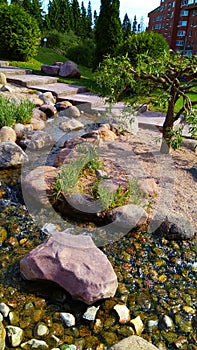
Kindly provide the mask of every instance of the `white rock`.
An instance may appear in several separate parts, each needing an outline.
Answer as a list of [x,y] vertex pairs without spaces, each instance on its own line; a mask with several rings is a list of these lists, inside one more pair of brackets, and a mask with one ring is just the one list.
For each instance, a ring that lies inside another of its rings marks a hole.
[[43,350],[48,349],[48,346],[45,341],[42,340],[32,339],[28,341],[21,344],[21,348],[26,350],[31,349],[41,349]]
[[66,325],[66,326],[70,327],[75,326],[75,318],[72,314],[68,313],[60,313],[61,318],[62,318]]
[[92,307],[89,307],[83,315],[82,317],[87,320],[90,321],[94,321],[96,316],[97,311],[99,310],[100,306],[96,307],[94,306],[90,306]]
[[0,311],[3,316],[3,317],[7,317],[10,311],[10,309],[6,304],[2,302],[1,304],[0,302]]
[[114,309],[117,313],[119,317],[119,323],[124,324],[130,321],[130,311],[127,307],[126,305],[125,305],[118,304],[114,306]]
[[141,316],[137,316],[137,317],[131,320],[130,322],[134,327],[136,334],[139,335],[141,334],[144,328],[143,322],[142,321],[140,317]]
[[36,335],[40,337],[47,335],[49,332],[49,331],[48,327],[44,324],[38,324],[36,328]]
[[23,338],[23,335],[24,333],[22,329],[18,327],[14,326],[6,326],[6,331],[9,344],[13,347],[15,347],[19,346]]

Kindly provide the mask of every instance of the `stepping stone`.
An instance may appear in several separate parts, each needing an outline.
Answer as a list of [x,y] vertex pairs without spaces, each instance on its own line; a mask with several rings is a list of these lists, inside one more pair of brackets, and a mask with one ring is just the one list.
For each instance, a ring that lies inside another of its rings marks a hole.
[[21,76],[32,73],[32,70],[28,69],[19,68],[15,67],[1,67],[0,65],[0,72],[5,74],[7,78],[7,80],[11,82],[11,80],[9,80],[9,77],[16,76],[20,75]]
[[[41,91],[40,86],[44,86],[46,84],[52,84],[57,82],[57,78],[56,77],[44,76],[31,74],[27,74],[25,75],[16,75],[8,77],[7,76],[7,81],[13,83],[24,86],[29,88],[33,88]],[[51,90],[46,90],[49,91]]]
[[4,61],[0,60],[0,67],[8,67],[9,66],[9,62],[8,61]]
[[[36,89],[43,92],[49,91],[53,93],[54,95],[58,97],[63,95],[64,96],[85,92],[88,89],[86,88],[87,87],[68,84],[53,82],[52,83],[49,82],[45,83],[42,86],[38,84],[27,84],[26,86],[31,89]],[[53,79],[52,77],[49,78]]]

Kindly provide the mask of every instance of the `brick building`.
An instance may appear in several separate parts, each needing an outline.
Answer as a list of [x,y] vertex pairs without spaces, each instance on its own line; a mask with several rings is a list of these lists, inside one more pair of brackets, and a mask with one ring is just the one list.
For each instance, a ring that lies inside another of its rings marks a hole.
[[175,51],[179,51],[183,54],[192,55],[197,55],[197,0],[177,0],[173,1],[169,0],[160,0],[160,6],[155,9],[148,14],[149,20],[148,30],[158,32],[164,36],[168,43],[171,49]]

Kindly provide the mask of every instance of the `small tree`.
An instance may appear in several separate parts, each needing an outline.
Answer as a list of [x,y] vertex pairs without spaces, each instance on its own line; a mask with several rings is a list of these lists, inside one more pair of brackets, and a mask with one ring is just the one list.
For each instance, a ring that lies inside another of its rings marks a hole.
[[[163,127],[163,141],[161,147],[161,152],[165,153],[169,152],[169,146],[175,148],[179,145],[174,137],[178,134],[173,132],[173,128],[174,122],[178,120],[182,114],[185,121],[190,124],[190,131],[196,139],[197,135],[197,111],[193,109],[193,105],[197,105],[197,100],[191,100],[187,93],[192,93],[196,94],[197,80],[197,57],[191,58],[182,58],[174,54],[172,56],[168,56],[154,60],[146,55],[143,55],[138,58],[137,68],[133,68],[128,57],[121,57],[115,58],[107,57],[100,66],[96,75],[96,81],[103,96],[107,96],[111,102],[115,102],[119,100],[124,92],[132,88],[138,96],[150,94],[150,91],[156,89],[161,92],[160,101],[166,105],[167,111]],[[182,105],[179,110],[175,112],[176,103],[180,97],[182,100]],[[180,134],[182,130],[180,128],[178,136],[180,141]],[[182,83],[183,78],[187,81]]]
[[40,33],[37,21],[22,8],[16,5],[12,4],[10,5],[0,5],[0,56],[4,58],[15,60],[27,60],[32,57],[36,55],[38,46],[38,41],[40,37]]

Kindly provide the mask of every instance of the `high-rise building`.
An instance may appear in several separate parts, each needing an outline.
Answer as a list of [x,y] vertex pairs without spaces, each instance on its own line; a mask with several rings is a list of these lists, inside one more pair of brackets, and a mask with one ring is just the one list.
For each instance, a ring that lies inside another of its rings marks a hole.
[[177,0],[173,1],[169,0],[160,0],[160,6],[156,8],[148,14],[149,20],[148,30],[158,32],[162,34],[167,41],[171,50],[178,51],[182,54],[189,55],[197,55],[197,0]]

